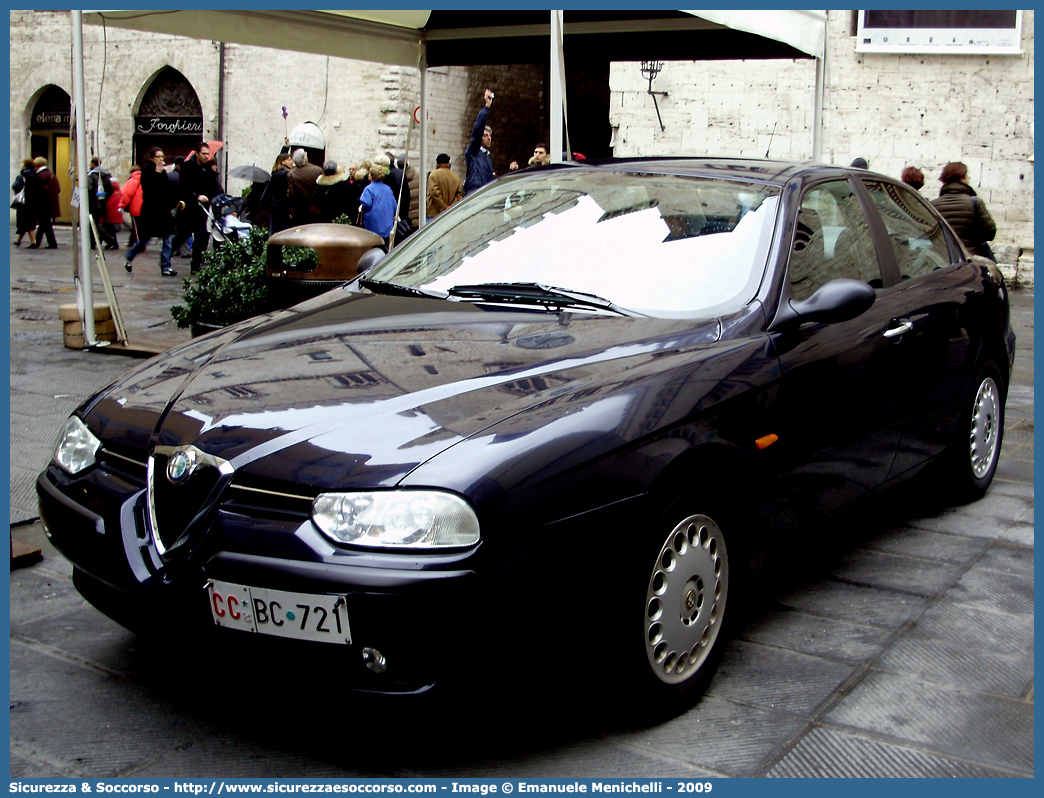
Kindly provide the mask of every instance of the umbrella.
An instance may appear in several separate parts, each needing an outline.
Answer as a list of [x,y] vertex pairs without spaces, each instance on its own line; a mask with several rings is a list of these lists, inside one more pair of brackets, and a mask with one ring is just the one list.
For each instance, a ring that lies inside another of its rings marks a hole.
[[253,165],[245,165],[230,169],[228,173],[230,177],[240,178],[252,182],[264,182],[269,180],[270,176],[268,172],[260,168]]
[[223,146],[224,142],[220,140],[212,140],[207,142],[211,155],[215,155]]

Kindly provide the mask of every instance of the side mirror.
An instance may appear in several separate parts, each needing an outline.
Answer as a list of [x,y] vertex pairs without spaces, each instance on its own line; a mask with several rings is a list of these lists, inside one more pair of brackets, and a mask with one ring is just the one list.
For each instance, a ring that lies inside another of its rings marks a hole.
[[361,276],[367,273],[385,257],[386,253],[381,248],[372,248],[362,255],[359,260],[357,266],[357,274]]
[[824,284],[806,299],[799,301],[792,300],[781,305],[769,329],[776,332],[783,327],[810,322],[827,323],[836,323],[850,320],[859,316],[871,307],[876,299],[875,289],[867,283],[851,279],[835,279]]

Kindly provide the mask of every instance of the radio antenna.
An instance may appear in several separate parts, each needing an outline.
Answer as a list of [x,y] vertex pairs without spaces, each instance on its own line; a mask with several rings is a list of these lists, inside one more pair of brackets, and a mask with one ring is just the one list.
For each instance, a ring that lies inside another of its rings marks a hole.
[[768,158],[771,146],[771,142],[774,135],[775,130],[778,123],[778,119],[774,124],[773,129],[770,135],[768,146],[766,150],[765,158]]

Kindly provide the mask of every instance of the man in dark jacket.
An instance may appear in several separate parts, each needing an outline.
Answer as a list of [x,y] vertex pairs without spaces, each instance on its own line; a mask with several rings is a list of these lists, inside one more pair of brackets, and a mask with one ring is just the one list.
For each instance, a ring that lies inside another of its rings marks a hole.
[[224,192],[217,178],[209,146],[206,142],[201,141],[196,145],[194,154],[184,160],[181,166],[179,182],[182,200],[186,203],[183,212],[188,214],[193,240],[191,267],[193,273],[197,272],[209,244],[209,232],[207,228],[207,217],[203,206],[208,205],[213,197]]
[[986,242],[993,240],[996,234],[996,226],[984,203],[969,183],[967,166],[960,162],[951,162],[944,167],[939,180],[943,183],[939,197],[930,202],[947,221],[970,252],[993,260],[994,256]]
[[174,222],[171,212],[177,202],[177,195],[165,169],[165,155],[159,147],[151,147],[142,163],[141,182],[143,201],[139,221],[140,227],[139,238],[126,255],[125,268],[127,272],[132,272],[132,261],[139,253],[145,250],[150,239],[157,236],[161,241],[160,266],[162,276],[176,276],[177,272],[171,268],[171,255],[174,236]]
[[484,92],[484,106],[478,113],[465,154],[465,158],[467,171],[464,186],[465,194],[471,194],[479,188],[493,180],[494,174],[490,151],[492,139],[492,130],[487,124],[490,108],[495,94],[487,88]]
[[294,225],[302,225],[320,221],[321,213],[315,199],[318,188],[317,179],[324,174],[322,168],[309,162],[306,151],[301,147],[293,151],[293,168],[287,176],[287,199],[289,218]]
[[58,247],[53,229],[53,219],[60,215],[60,185],[57,177],[48,167],[47,159],[39,155],[33,162],[35,173],[27,185],[26,190],[29,203],[33,210],[38,222],[35,242],[27,247],[33,249],[38,248],[46,236],[48,249],[54,249]]

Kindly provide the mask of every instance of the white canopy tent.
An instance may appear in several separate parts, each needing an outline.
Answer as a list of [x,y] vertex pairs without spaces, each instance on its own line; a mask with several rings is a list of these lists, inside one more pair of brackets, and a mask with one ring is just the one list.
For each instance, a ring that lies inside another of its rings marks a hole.
[[[553,158],[563,152],[563,128],[566,120],[565,51],[574,41],[586,54],[597,53],[619,60],[694,60],[734,58],[814,58],[817,62],[816,96],[813,155],[820,158],[826,11],[787,10],[739,11],[538,11],[356,10],[138,10],[73,11],[74,41],[82,49],[82,24],[86,23],[363,60],[419,68],[421,77],[420,120],[426,119],[428,66],[545,62],[549,65],[550,147]],[[84,137],[83,73],[74,74],[74,99],[78,138]],[[84,307],[92,307],[87,238],[82,235]],[[427,125],[421,124],[420,163],[428,164]],[[89,345],[95,344],[92,313],[86,313],[84,331]],[[81,186],[86,183],[86,165],[78,158]]]

